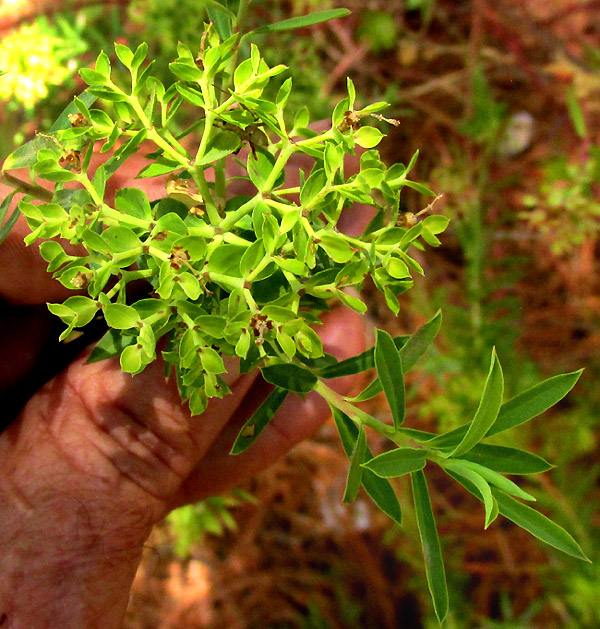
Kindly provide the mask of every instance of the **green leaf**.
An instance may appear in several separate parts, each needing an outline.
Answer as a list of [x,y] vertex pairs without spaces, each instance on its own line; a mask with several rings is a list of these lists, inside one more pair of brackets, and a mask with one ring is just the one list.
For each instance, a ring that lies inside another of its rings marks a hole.
[[115,51],[118,58],[125,67],[129,69],[131,66],[131,62],[133,58],[133,54],[132,50],[125,45],[118,43],[114,43]]
[[498,507],[487,480],[474,470],[464,465],[464,462],[456,460],[444,462],[443,469],[447,468],[455,473],[471,482],[477,489],[479,493],[477,497],[481,499],[484,504],[485,510],[485,521],[484,528],[487,529],[497,516],[498,512]]
[[394,257],[390,257],[386,263],[385,267],[388,273],[393,277],[397,279],[402,279],[410,276],[410,272],[406,263],[398,258]]
[[405,414],[405,392],[402,362],[398,351],[391,336],[384,330],[377,329],[374,356],[377,373],[390,408],[396,430],[404,423]]
[[544,412],[566,396],[575,385],[584,369],[552,377],[534,386],[510,400],[501,407],[498,417],[486,435],[490,436],[524,423]]
[[[3,166],[3,170],[11,170],[29,167],[33,165],[37,160],[37,152],[43,148],[55,148],[57,143],[50,137],[39,135],[35,138],[18,148],[5,159]],[[51,127],[48,133],[52,134],[60,130],[71,128],[71,125],[68,116],[73,113],[77,113],[78,109],[74,102],[71,102],[63,111]],[[86,90],[78,98],[87,106],[91,106],[97,97]]]
[[530,507],[521,503],[497,489],[491,489],[497,501],[500,513],[504,516],[542,541],[567,554],[586,561],[590,561],[577,543],[568,532],[548,518]]
[[115,303],[110,303],[103,306],[104,317],[109,327],[116,329],[127,329],[137,327],[141,319],[137,311],[131,306]]
[[[535,498],[523,490],[517,485],[505,477],[500,474],[477,463],[465,460],[460,460],[461,469],[470,469],[485,479],[489,483],[496,486],[504,492],[526,500],[531,500],[535,501]],[[457,459],[448,459],[451,467]]]
[[118,148],[114,153],[106,162],[104,166],[107,179],[112,176],[123,163],[137,152],[140,145],[145,139],[147,134],[146,129],[141,129],[125,143]]
[[400,355],[405,373],[414,366],[434,340],[438,333],[442,322],[442,313],[439,309],[438,312],[426,323],[413,334],[408,339],[406,343],[400,350]]
[[86,363],[93,363],[102,360],[120,355],[125,347],[136,342],[135,336],[125,336],[116,330],[109,329],[100,340],[96,343],[89,356]]
[[88,68],[81,68],[79,71],[80,76],[87,85],[95,87],[98,86],[104,86],[107,82],[107,77],[102,73],[92,69]]
[[575,89],[571,86],[567,91],[566,96],[566,100],[570,118],[574,128],[579,137],[582,139],[586,138],[587,134],[586,124],[582,109],[576,94]]
[[[374,346],[362,353],[329,366],[325,367],[319,371],[319,377],[328,379],[333,378],[360,373],[366,371],[375,367],[374,352]],[[396,347],[401,348],[406,342],[409,337],[404,335],[393,338]]]
[[138,45],[131,61],[131,66],[132,70],[137,70],[146,57],[148,50],[148,46],[147,42],[143,42]]
[[367,445],[366,434],[362,424],[359,428],[358,435],[350,459],[350,463],[343,500],[343,504],[353,502],[356,498],[361,485],[363,470],[361,464],[365,461]]
[[283,82],[278,91],[275,101],[276,105],[282,109],[284,109],[292,89],[292,78],[290,77]]
[[140,372],[144,365],[144,353],[142,347],[137,344],[124,347],[120,357],[120,363],[122,371],[126,373],[136,374]]
[[304,394],[312,391],[317,381],[317,377],[307,370],[295,364],[280,364],[276,365],[271,365],[261,368],[261,372],[264,379],[268,382],[280,388],[300,394]]
[[378,129],[374,127],[365,126],[358,129],[355,135],[355,140],[358,145],[364,148],[370,149],[378,145],[385,135]]
[[112,253],[122,253],[134,250],[141,249],[142,245],[138,236],[129,228],[121,226],[110,226],[102,232],[102,237]]
[[201,82],[204,74],[203,71],[191,63],[186,63],[179,61],[174,61],[169,64],[169,68],[176,77],[184,81]]
[[303,207],[309,206],[322,191],[326,184],[327,180],[326,174],[323,168],[320,168],[311,173],[311,174],[301,187],[300,196],[300,202]]
[[[528,389],[502,405],[496,420],[486,434],[486,438],[522,424],[536,417],[547,410],[565,397],[575,385],[584,370],[554,376]],[[467,432],[469,424],[465,424],[430,441],[432,447],[440,448],[456,446]]]
[[424,560],[428,585],[431,594],[436,615],[440,623],[444,622],[448,609],[448,594],[442,553],[425,477],[423,471],[418,471],[411,474],[413,494],[417,523],[423,550]]
[[[76,102],[73,101],[64,109],[49,129],[49,133],[51,134],[61,130],[68,129],[71,127],[71,123],[69,119],[69,114],[77,113],[78,109]],[[79,101],[89,108],[98,98],[87,89],[78,96]],[[15,166],[17,169],[19,166]]]
[[0,228],[0,244],[5,240],[18,218],[20,211],[18,206],[14,209],[7,221],[3,225],[2,223],[8,211],[11,202],[16,192],[15,190],[5,198],[0,205],[0,224],[2,224]]
[[[442,314],[439,310],[434,317],[420,328],[412,336],[404,337],[404,343],[399,348],[403,369],[405,374],[413,366],[424,353],[436,336],[439,331],[442,320]],[[380,379],[376,378],[373,382],[368,385],[360,394],[352,400],[356,402],[367,400],[372,398],[380,393],[382,390]],[[393,340],[398,347],[397,339]]]
[[202,291],[199,281],[196,276],[189,272],[179,272],[175,278],[189,299],[194,300],[198,299]]
[[502,370],[495,349],[492,354],[491,365],[480,402],[478,408],[466,434],[454,450],[446,456],[457,457],[467,452],[480,442],[496,419],[502,402],[503,390],[504,386]]
[[405,447],[399,447],[395,449],[377,456],[363,463],[363,467],[367,468],[381,478],[390,478],[397,477],[423,469],[426,463],[425,450]]
[[148,165],[142,168],[135,178],[151,178],[170,173],[176,170],[180,170],[182,167],[180,162],[163,159],[159,161],[155,161]]
[[130,216],[146,220],[152,220],[152,213],[149,201],[144,192],[138,188],[122,188],[116,191],[115,202],[115,207],[121,212]]
[[235,455],[242,453],[253,443],[262,431],[272,419],[283,402],[288,395],[288,391],[280,388],[275,388],[253,414],[246,422],[240,431],[232,447],[230,454]]
[[480,443],[461,457],[472,462],[477,463],[502,474],[513,474],[520,475],[540,473],[551,469],[553,466],[540,457],[531,453],[518,449],[513,448]]
[[230,131],[220,131],[212,137],[208,145],[206,153],[200,159],[195,162],[195,166],[198,166],[212,163],[234,152],[240,148],[241,144],[241,140],[238,134]]
[[292,30],[324,22],[333,19],[344,17],[350,14],[350,10],[341,8],[322,11],[309,14],[310,15],[296,17],[273,23],[260,27],[249,32],[248,35],[268,32]]
[[236,22],[236,16],[218,1],[214,0],[208,0],[206,8],[210,21],[214,24],[216,29],[220,36],[221,40],[225,40],[232,35],[232,21]]
[[200,354],[200,359],[203,367],[207,373],[218,374],[224,373],[227,371],[222,358],[216,350],[210,347],[203,347]]
[[[393,520],[398,524],[401,524],[401,508],[393,489],[389,482],[385,479],[380,478],[368,469],[363,469],[362,478],[362,485],[367,493],[376,505]],[[350,418],[337,408],[331,406],[331,410],[345,451],[347,456],[351,457],[353,451],[357,440],[359,431],[356,425]],[[372,459],[372,454],[368,446],[366,449],[366,456]]]
[[319,245],[331,259],[338,263],[345,263],[351,260],[354,256],[354,251],[345,239],[340,235],[332,233],[321,233],[319,236]]
[[449,219],[445,216],[439,215],[432,215],[425,218],[421,221],[423,226],[426,227],[428,231],[434,234],[442,233],[447,227],[449,223]]
[[189,102],[195,106],[204,108],[205,104],[203,96],[200,90],[194,89],[193,87],[179,83],[176,83],[175,86],[177,90],[185,100]]
[[258,239],[248,248],[242,257],[240,263],[240,272],[243,277],[245,277],[249,275],[265,257],[265,251],[262,239]]

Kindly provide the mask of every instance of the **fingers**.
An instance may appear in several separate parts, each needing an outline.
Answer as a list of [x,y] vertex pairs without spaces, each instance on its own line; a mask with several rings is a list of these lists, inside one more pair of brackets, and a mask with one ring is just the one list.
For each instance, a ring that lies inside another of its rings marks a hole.
[[[267,394],[270,387],[259,379],[246,395],[236,415],[228,423],[178,492],[174,494],[168,507],[173,508],[224,492],[274,463],[299,442],[311,436],[330,416],[330,411],[324,400],[315,393],[311,393],[303,400],[291,393],[255,443],[242,454],[233,457],[229,453],[240,429]],[[328,352],[333,354],[341,360],[364,351],[366,344],[366,332],[363,319],[355,312],[344,309],[339,309],[329,314],[319,331]],[[348,376],[327,382],[341,394],[351,394],[361,376]]]

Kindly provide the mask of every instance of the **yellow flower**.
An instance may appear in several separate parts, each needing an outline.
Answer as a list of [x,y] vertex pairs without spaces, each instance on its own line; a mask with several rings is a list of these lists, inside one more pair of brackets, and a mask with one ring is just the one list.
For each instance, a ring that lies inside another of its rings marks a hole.
[[41,100],[47,96],[49,87],[62,84],[71,74],[64,61],[64,43],[62,39],[47,32],[43,32],[38,23],[24,25],[0,41],[0,66],[4,73],[0,78],[0,100],[18,102],[27,109],[31,109]]

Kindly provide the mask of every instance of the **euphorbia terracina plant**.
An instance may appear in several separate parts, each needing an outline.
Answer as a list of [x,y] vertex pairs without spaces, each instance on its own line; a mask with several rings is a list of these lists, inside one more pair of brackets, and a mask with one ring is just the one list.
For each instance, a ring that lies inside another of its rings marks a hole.
[[[202,414],[210,398],[228,394],[223,357],[238,357],[242,373],[257,368],[274,389],[239,433],[231,455],[243,452],[259,435],[288,394],[303,396],[314,389],[329,403],[350,463],[344,502],[354,501],[361,485],[381,509],[400,525],[401,509],[389,479],[410,474],[429,587],[438,619],[446,617],[448,600],[442,556],[424,471],[427,465],[437,465],[484,503],[486,528],[500,513],[551,546],[581,559],[587,559],[576,542],[565,530],[522,502],[535,499],[504,475],[540,473],[552,467],[537,455],[481,441],[534,418],[564,397],[575,384],[581,372],[554,376],[503,404],[503,373],[494,351],[481,400],[472,419],[456,430],[441,435],[405,427],[405,376],[433,340],[442,322],[440,313],[412,335],[393,338],[383,330],[377,330],[375,347],[342,363],[325,354],[317,332],[320,314],[337,301],[363,314],[368,306],[352,292],[369,276],[394,314],[398,312],[397,296],[412,285],[411,273],[423,273],[410,251],[440,244],[437,236],[448,225],[446,217],[431,215],[410,226],[398,208],[402,188],[408,186],[429,195],[429,190],[407,178],[414,164],[386,166],[375,149],[384,134],[370,123],[387,120],[380,114],[385,102],[356,110],[354,86],[348,79],[348,96],[338,102],[326,131],[311,131],[306,107],[290,116],[285,107],[293,84],[289,77],[270,98],[269,79],[286,71],[284,64],[269,68],[255,45],[250,46],[248,58],[238,63],[240,43],[253,35],[234,33],[237,17],[214,2],[215,24],[207,26],[200,52],[181,45],[170,68],[178,81],[167,88],[153,75],[144,44],[134,51],[118,43],[114,52],[132,76],[128,86],[113,83],[108,55],[100,53],[94,68],[79,72],[89,88],[67,108],[51,129],[15,151],[4,163],[3,171],[29,167],[35,183],[26,185],[6,175],[18,189],[29,193],[18,205],[32,230],[25,243],[43,239],[39,249],[55,279],[79,293],[47,307],[67,325],[61,340],[102,314],[109,330],[92,351],[90,362],[118,355],[123,370],[135,375],[157,358],[157,342],[163,339],[167,375],[175,379],[193,414]],[[112,202],[105,195],[108,181],[130,157],[146,151],[150,142],[155,150],[138,177],[169,175],[165,197],[151,203],[142,190],[132,187],[118,189]],[[359,238],[346,235],[335,227],[344,208],[355,202],[372,206],[376,215]],[[372,382],[355,398],[344,398],[327,386],[327,379],[365,371],[374,372]],[[384,391],[394,424],[386,424],[355,405]],[[312,159],[312,168],[300,173],[299,186],[286,185],[286,165],[295,153]],[[346,14],[340,9],[285,21],[259,30],[283,30]],[[238,159],[251,194],[233,194],[225,160]],[[392,449],[374,458],[367,445],[366,426],[389,438]],[[345,176],[344,158],[363,148],[358,175]],[[110,157],[90,175],[92,152],[98,142]],[[153,291],[135,301],[127,286],[143,279]],[[55,183],[51,193],[36,185],[36,178]],[[64,241],[81,246],[82,254],[64,250]],[[181,131],[181,113],[190,107],[185,119],[195,122]],[[245,144],[250,150],[235,157]],[[6,214],[10,198],[0,208]]]

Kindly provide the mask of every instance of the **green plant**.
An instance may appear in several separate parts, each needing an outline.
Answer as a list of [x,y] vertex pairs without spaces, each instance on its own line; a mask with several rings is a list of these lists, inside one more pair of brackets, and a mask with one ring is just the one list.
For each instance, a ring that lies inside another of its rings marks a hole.
[[213,496],[194,504],[187,505],[174,510],[166,518],[175,537],[174,551],[181,559],[189,556],[192,545],[202,540],[205,534],[220,536],[224,535],[227,530],[233,531],[237,529],[237,524],[229,509],[236,507],[243,501],[255,502],[254,498],[242,490],[236,489],[227,496]]
[[[315,329],[321,314],[337,301],[363,314],[368,306],[347,289],[359,289],[369,276],[394,314],[399,312],[397,296],[412,286],[411,273],[423,273],[411,250],[436,245],[449,220],[433,215],[406,227],[398,205],[404,186],[430,195],[430,190],[408,178],[417,156],[407,165],[385,166],[375,149],[384,134],[367,122],[381,117],[385,103],[376,103],[356,111],[354,84],[348,80],[348,95],[335,106],[328,129],[312,131],[305,107],[296,112],[288,126],[284,110],[293,84],[286,79],[272,99],[265,94],[270,79],[286,71],[284,64],[269,67],[253,44],[248,58],[238,63],[240,44],[259,32],[282,31],[346,14],[344,10],[326,11],[265,26],[242,35],[236,31],[248,4],[240,1],[238,15],[213,0],[213,24],[207,26],[197,55],[181,43],[170,68],[177,80],[167,89],[145,61],[147,48],[143,43],[135,51],[117,43],[115,53],[132,78],[128,87],[113,82],[108,55],[100,52],[94,68],[79,71],[89,88],[73,102],[48,131],[10,154],[3,166],[3,179],[27,196],[18,204],[31,229],[26,244],[42,239],[40,251],[54,277],[67,288],[88,291],[48,306],[66,324],[62,340],[101,313],[109,329],[91,353],[90,362],[118,355],[123,371],[136,375],[157,358],[157,341],[162,340],[167,376],[174,378],[193,415],[203,413],[210,398],[227,395],[223,357],[237,357],[242,373],[257,368],[274,389],[240,431],[231,451],[234,456],[252,445],[289,393],[302,396],[314,390],[329,403],[350,463],[344,502],[354,501],[362,484],[375,503],[399,525],[401,518],[400,504],[388,479],[410,474],[429,587],[439,621],[447,616],[448,596],[441,550],[424,472],[427,463],[438,465],[484,503],[486,528],[501,513],[550,545],[576,557],[587,559],[569,533],[520,501],[534,499],[505,475],[539,473],[551,467],[545,460],[521,450],[482,443],[483,439],[528,421],[564,397],[575,384],[581,372],[554,376],[503,404],[503,373],[494,350],[479,405],[471,421],[442,435],[405,427],[405,376],[433,341],[441,324],[440,312],[413,335],[394,338],[377,329],[375,347],[342,362],[325,353]],[[139,188],[119,188],[112,203],[106,194],[107,182],[128,159],[144,150],[148,141],[156,147],[138,178],[170,175],[168,194],[151,204]],[[338,231],[337,222],[344,207],[355,202],[373,206],[376,215],[359,238]],[[375,369],[377,374],[364,391],[354,398],[342,397],[326,384],[329,379]],[[356,405],[383,391],[390,407],[394,425],[388,425]],[[295,153],[313,159],[310,172],[300,172],[299,186],[286,184],[286,166]],[[367,426],[386,437],[395,448],[374,458],[366,444]],[[250,149],[237,159],[248,194],[235,193],[239,177],[229,177],[225,164],[245,145]],[[195,122],[182,133],[173,133],[180,110],[191,105]],[[345,176],[344,157],[364,148],[358,174]],[[138,300],[127,294],[129,284],[144,279],[153,292]],[[91,174],[90,163],[95,143],[111,156]],[[28,184],[5,171],[29,167],[35,182]],[[68,253],[57,237],[84,248],[84,254]],[[112,116],[93,105],[97,101],[109,103]],[[52,192],[38,185],[38,179],[55,183]]]
[[549,237],[551,253],[560,256],[572,254],[575,249],[586,241],[594,240],[598,234],[598,220],[600,216],[600,206],[597,195],[597,184],[600,173],[600,146],[593,144],[588,132],[584,113],[573,88],[567,91],[566,102],[571,122],[576,133],[582,142],[580,151],[574,155],[562,155],[549,158],[543,166],[543,177],[536,192],[524,196],[523,201],[528,210],[520,214],[537,232]]

